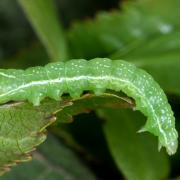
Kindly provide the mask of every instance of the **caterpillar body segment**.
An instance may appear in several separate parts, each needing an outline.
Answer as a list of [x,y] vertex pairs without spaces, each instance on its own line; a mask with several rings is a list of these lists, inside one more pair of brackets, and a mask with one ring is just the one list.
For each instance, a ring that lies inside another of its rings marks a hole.
[[80,60],[72,60],[65,63],[61,62],[48,64],[44,67],[35,67],[24,70],[18,70],[10,69],[6,70],[2,69],[0,71],[0,104],[10,101],[21,101],[27,100],[37,106],[46,96],[59,101],[63,93],[69,93],[71,97],[78,97],[86,90],[92,91],[96,94],[102,94],[107,88],[116,91],[122,91],[132,98],[136,101],[136,109],[141,111],[148,119],[142,131],[148,131],[159,137],[159,147],[163,146],[166,147],[168,154],[174,154],[177,149],[177,141],[178,135],[175,129],[175,119],[167,98],[163,91],[150,75],[144,71],[127,62],[120,60],[113,61],[105,58],[98,58],[88,61],[82,59]]

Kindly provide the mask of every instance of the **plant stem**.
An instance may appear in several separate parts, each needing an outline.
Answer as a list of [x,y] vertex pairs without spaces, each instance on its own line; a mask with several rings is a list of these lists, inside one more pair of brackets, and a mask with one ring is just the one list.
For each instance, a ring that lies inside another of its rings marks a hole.
[[54,4],[52,0],[18,0],[23,9],[34,28],[37,34],[44,45],[52,61],[57,61],[61,60],[63,61],[67,59],[67,46],[65,37],[63,31],[63,29],[60,24],[58,18]]

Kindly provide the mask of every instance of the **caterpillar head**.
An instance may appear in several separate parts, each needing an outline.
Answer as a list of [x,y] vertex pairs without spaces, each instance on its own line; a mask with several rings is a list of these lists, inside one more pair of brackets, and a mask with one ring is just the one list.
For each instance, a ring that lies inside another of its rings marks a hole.
[[166,136],[161,135],[159,138],[159,151],[163,145],[165,147],[168,154],[171,155],[175,154],[177,150],[178,146],[178,139],[177,141],[178,134],[176,130],[172,130],[174,131],[170,131],[169,133],[166,133]]

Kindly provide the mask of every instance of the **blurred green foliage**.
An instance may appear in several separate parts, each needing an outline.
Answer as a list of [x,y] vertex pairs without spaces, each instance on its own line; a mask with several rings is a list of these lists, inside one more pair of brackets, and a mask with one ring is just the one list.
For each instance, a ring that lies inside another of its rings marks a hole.
[[[95,176],[93,175],[91,171],[87,169],[85,165],[81,162],[74,152],[69,149],[69,148],[65,146],[55,138],[53,136],[49,136],[45,143],[39,148],[37,152],[35,152],[33,156],[33,160],[29,163],[23,164],[20,165],[15,167],[14,171],[11,172],[13,173],[8,173],[1,178],[3,180],[15,180],[24,179],[28,180],[35,179],[42,179],[46,180],[53,179],[60,179],[65,180],[74,179],[85,180],[83,179],[92,180],[96,180]],[[26,173],[22,173],[23,171],[28,172]]]

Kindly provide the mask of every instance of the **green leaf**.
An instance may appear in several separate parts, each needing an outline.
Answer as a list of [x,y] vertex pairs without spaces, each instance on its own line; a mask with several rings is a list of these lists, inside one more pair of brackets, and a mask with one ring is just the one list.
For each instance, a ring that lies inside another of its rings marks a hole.
[[26,14],[32,24],[40,39],[44,45],[46,49],[52,60],[56,61],[60,60],[64,60],[63,61],[67,59],[67,51],[66,40],[64,35],[63,30],[59,22],[56,12],[55,6],[53,0],[25,0],[19,0],[19,2]]
[[157,140],[151,136],[147,134],[138,134],[137,132],[140,127],[144,119],[143,116],[136,112],[132,112],[129,110],[119,110],[107,109],[103,109],[99,111],[100,116],[107,122],[104,125],[104,129],[105,135],[107,139],[108,144],[113,157],[119,168],[128,180],[150,180],[154,179],[158,180],[167,178],[169,171],[169,166],[166,155],[162,152],[158,152],[156,148],[157,144]]
[[141,57],[141,56],[145,58],[157,56],[163,56],[161,55],[166,54],[168,55],[172,53],[178,53],[178,51],[180,48],[180,41],[179,39],[180,31],[174,31],[172,32],[167,34],[159,35],[155,35],[150,39],[147,41],[142,42],[138,44],[129,44],[129,46],[116,52],[115,54],[111,55],[111,56],[113,59],[122,58],[128,57],[135,58],[135,59]]
[[136,47],[120,51],[110,57],[114,59],[119,58],[124,58],[128,61],[135,64],[135,65],[144,69],[152,75],[155,79],[162,87],[166,92],[171,93],[178,95],[180,95],[180,80],[179,82],[180,76],[179,70],[180,68],[180,60],[179,62],[180,54],[179,52],[180,48],[180,41],[179,37],[180,35],[180,31],[176,31],[178,32],[173,32],[169,34],[155,37],[148,41],[141,44]]
[[55,116],[52,114],[56,111],[62,108],[64,104],[57,102],[48,101],[44,101],[39,108],[27,103],[21,102],[6,104],[0,106],[0,117],[1,121],[0,126],[1,131],[0,134],[0,142],[1,146],[0,157],[0,174],[2,174],[10,169],[10,167],[16,165],[16,163],[27,161],[31,159],[30,152],[35,150],[35,147],[44,141],[46,138],[45,128],[56,120]]
[[79,159],[76,154],[67,147],[62,143],[51,136],[49,136],[45,143],[41,145],[35,153],[33,153],[33,159],[31,162],[20,165],[16,167],[9,173],[2,177],[0,178],[3,180],[25,179],[28,180],[34,179],[38,179],[49,180],[49,179],[54,180],[60,179],[65,180],[75,179],[82,180],[86,179],[89,180],[94,180],[96,179],[94,175],[92,173]]
[[[56,120],[56,114],[60,113],[59,116],[59,122],[69,122],[69,118],[73,115],[78,114],[91,107],[92,109],[100,106],[105,107],[113,106],[118,107],[132,107],[133,105],[131,101],[126,98],[122,98],[115,95],[108,94],[110,95],[105,95],[96,97],[95,95],[82,97],[73,101],[66,98],[60,102],[53,101],[48,99],[43,101],[40,106],[34,106],[30,104],[25,102],[21,102],[5,104],[0,106],[0,120],[1,118],[0,127],[1,130],[0,135],[0,142],[1,146],[0,157],[0,173],[1,175],[8,170],[17,163],[27,161],[31,159],[30,153],[35,150],[35,147],[41,143],[46,139],[45,128],[51,124]],[[70,108],[65,108],[66,106],[70,106]]]
[[94,109],[97,109],[101,107],[118,108],[133,108],[134,106],[134,102],[130,99],[126,97],[122,97],[114,94],[104,93],[103,95],[99,96],[88,94],[85,95],[78,99],[73,100],[72,103],[74,103],[70,106],[68,106],[63,108],[63,111],[61,111],[57,114],[58,120],[62,121],[61,122],[65,121],[66,122],[71,122],[72,120],[72,116],[77,115],[83,112],[86,113]]
[[[157,1],[155,0],[138,0],[140,1],[125,3],[123,7],[122,6],[122,11],[118,10],[110,13],[106,12],[101,13],[97,16],[95,20],[87,21],[83,23],[78,23],[70,30],[68,34],[70,45],[72,52],[71,52],[73,57],[82,58],[93,58],[98,56],[103,57],[130,46],[133,48],[136,44],[140,44],[146,41],[155,35],[167,34],[179,28],[180,23],[176,18],[180,16],[180,12],[178,8],[180,4],[180,1],[162,0]],[[174,13],[167,13],[172,12]]]

